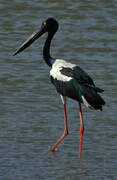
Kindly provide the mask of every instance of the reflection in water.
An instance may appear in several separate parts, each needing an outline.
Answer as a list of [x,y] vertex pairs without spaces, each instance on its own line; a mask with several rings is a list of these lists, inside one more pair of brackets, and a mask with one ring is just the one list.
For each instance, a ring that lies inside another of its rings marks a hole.
[[[55,162],[60,166],[61,166],[63,171],[63,176],[61,173],[61,178],[63,177],[68,178],[70,177],[72,179],[81,178],[90,177],[91,173],[90,175],[91,172],[89,168],[87,166],[86,162],[81,159],[80,160],[78,159],[76,163],[76,161],[74,162],[72,158],[64,158],[63,154],[62,156],[59,154],[55,152],[53,154]],[[71,163],[70,161],[71,159]]]

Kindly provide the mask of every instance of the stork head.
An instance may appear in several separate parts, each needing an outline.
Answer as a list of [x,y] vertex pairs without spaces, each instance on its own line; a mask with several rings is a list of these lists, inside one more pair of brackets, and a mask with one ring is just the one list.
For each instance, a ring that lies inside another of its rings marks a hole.
[[51,33],[55,33],[57,31],[58,27],[58,22],[53,18],[48,18],[47,20],[42,22],[41,28],[35,32],[21,45],[17,51],[13,54],[14,56],[21,52],[28,47],[37,39],[45,33],[48,32],[49,34]]

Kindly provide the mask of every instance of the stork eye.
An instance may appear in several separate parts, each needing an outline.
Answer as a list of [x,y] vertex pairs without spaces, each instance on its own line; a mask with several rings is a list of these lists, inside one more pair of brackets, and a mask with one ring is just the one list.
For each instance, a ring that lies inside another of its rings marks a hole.
[[46,21],[45,22],[44,20],[43,25],[46,25]]

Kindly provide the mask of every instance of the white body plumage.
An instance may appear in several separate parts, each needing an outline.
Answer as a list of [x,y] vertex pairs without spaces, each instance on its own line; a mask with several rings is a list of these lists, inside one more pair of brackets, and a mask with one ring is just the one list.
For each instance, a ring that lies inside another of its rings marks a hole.
[[63,67],[68,68],[74,69],[73,68],[77,65],[70,63],[69,63],[64,60],[60,59],[56,59],[52,66],[52,68],[50,72],[50,75],[55,79],[65,82],[72,80],[72,77],[69,77],[65,75],[60,72],[61,71]]

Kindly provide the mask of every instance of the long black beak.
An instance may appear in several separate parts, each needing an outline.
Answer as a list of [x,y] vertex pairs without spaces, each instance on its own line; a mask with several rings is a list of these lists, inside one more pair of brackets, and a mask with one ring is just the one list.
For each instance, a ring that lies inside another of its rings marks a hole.
[[21,52],[28,47],[37,39],[46,32],[47,32],[47,30],[46,26],[42,25],[42,26],[40,30],[35,32],[25,41],[13,55],[14,56]]

